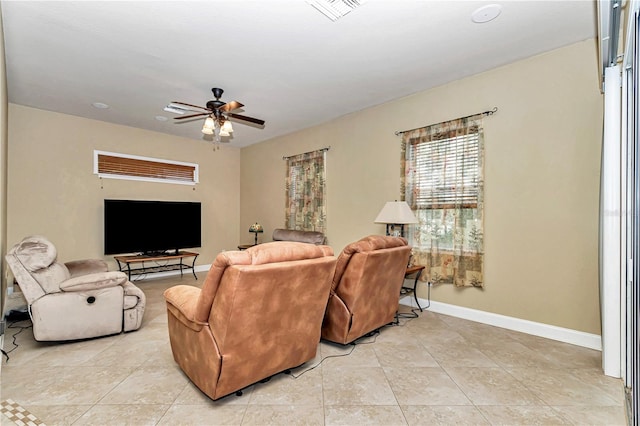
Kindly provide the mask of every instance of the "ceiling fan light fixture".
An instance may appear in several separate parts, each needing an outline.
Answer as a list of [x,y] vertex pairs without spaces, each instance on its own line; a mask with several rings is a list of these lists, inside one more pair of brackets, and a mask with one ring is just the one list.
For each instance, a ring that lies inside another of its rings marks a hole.
[[335,21],[344,16],[356,8],[364,4],[368,0],[307,0],[308,5],[309,4],[332,21]]
[[215,127],[215,123],[214,119],[210,116],[206,118],[203,126],[203,130],[205,128],[213,130]]
[[224,91],[219,88],[212,88],[215,99],[207,102],[205,107],[182,102],[174,101],[168,104],[164,108],[165,111],[171,112],[181,115],[174,117],[174,120],[185,122],[203,118],[205,120],[202,127],[202,133],[208,135],[213,135],[216,142],[220,142],[220,137],[229,137],[234,130],[231,123],[227,118],[232,117],[236,121],[243,124],[256,124],[260,126],[264,126],[264,120],[246,116],[232,112],[244,106],[242,103],[235,101],[225,102],[219,99]]
[[223,132],[227,133],[227,135],[221,135],[224,136],[229,136],[228,133],[234,132],[233,131],[232,125],[230,121],[226,120],[221,127],[221,132]]

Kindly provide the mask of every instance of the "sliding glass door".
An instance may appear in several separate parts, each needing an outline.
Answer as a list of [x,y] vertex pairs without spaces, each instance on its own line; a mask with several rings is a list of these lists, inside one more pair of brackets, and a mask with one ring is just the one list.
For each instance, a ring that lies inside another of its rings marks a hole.
[[625,312],[623,319],[624,363],[622,372],[627,392],[627,405],[630,424],[638,425],[638,409],[639,402],[638,393],[640,389],[639,376],[639,363],[640,349],[638,335],[638,312],[640,308],[640,172],[640,53],[640,24],[637,9],[630,12],[634,14],[629,22],[627,43],[624,62],[623,87],[623,142],[621,160],[624,184],[622,201],[623,225],[626,229],[623,239],[622,253],[627,253],[620,260],[626,282],[623,307]]

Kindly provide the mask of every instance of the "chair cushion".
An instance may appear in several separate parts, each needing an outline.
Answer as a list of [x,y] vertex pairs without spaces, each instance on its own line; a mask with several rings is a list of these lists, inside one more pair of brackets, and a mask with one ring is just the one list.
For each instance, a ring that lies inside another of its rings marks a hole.
[[252,265],[256,265],[280,262],[319,258],[333,255],[333,251],[329,246],[313,245],[306,243],[290,241],[278,241],[276,242],[266,243],[254,246],[246,250],[246,254],[250,255]]
[[354,253],[363,253],[383,249],[397,247],[407,246],[408,244],[407,240],[402,237],[398,237],[374,235],[370,235],[346,246],[339,255],[333,280],[332,289],[336,287],[340,281]]
[[60,263],[54,263],[45,268],[30,272],[32,276],[47,294],[61,292],[60,284],[69,279],[70,275],[66,267]]
[[65,262],[65,265],[68,269],[70,273],[71,277],[75,277],[94,273],[103,272],[108,272],[108,267],[107,263],[103,260],[99,259],[85,259],[81,260],[77,260],[73,261]]
[[127,276],[123,272],[115,271],[111,271],[109,272],[102,272],[91,274],[83,275],[71,278],[65,281],[60,284],[60,289],[67,292],[78,291],[88,291],[111,287],[124,284],[127,280]]
[[291,241],[300,242],[319,245],[324,244],[325,240],[325,236],[323,233],[314,231],[288,230],[290,229],[276,229],[273,231],[272,238],[275,241]]
[[206,322],[209,316],[212,303],[226,269],[231,266],[252,265],[259,265],[308,259],[315,259],[333,255],[333,249],[328,246],[319,246],[297,242],[282,241],[266,243],[251,247],[244,251],[229,251],[218,254],[211,267],[205,279],[193,316],[194,321]]
[[12,249],[13,254],[17,257],[24,267],[29,271],[34,271],[45,268],[54,263],[57,257],[57,252],[54,245],[44,237],[40,236],[31,236],[24,239]]

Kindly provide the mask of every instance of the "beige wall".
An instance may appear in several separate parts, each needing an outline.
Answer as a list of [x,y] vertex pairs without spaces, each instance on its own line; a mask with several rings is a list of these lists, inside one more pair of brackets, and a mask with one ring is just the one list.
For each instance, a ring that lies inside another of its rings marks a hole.
[[[384,234],[384,226],[372,222],[385,202],[399,198],[399,175],[400,139],[393,132],[440,122],[497,107],[500,111],[485,120],[485,289],[458,289],[447,285],[433,287],[432,298],[437,301],[591,333],[600,334],[598,285],[598,220],[600,151],[602,130],[602,99],[599,89],[595,40],[589,40],[392,102],[345,116],[328,123],[242,149],[240,237],[247,243],[252,239],[246,228],[257,219],[265,226],[264,240],[270,240],[270,232],[284,223],[284,186],[285,166],[282,157],[329,146],[327,170],[328,209],[327,220],[329,243],[337,253],[347,244],[369,234]],[[424,286],[420,295],[426,298]]]
[[7,147],[8,109],[4,44],[4,36],[2,22],[2,18],[0,15],[0,312],[4,312],[7,284],[6,265],[4,259],[7,247]]
[[[202,247],[196,264],[210,264],[218,252],[236,248],[239,237],[239,180],[240,150],[228,146],[214,152],[210,143],[173,136],[15,105],[9,104],[8,244],[13,245],[26,235],[43,234],[53,241],[58,249],[59,259],[64,261],[89,257],[105,258],[115,267],[112,257],[103,257],[103,198],[127,199],[197,201],[202,202]],[[157,158],[198,163],[200,167],[200,183],[194,186],[107,179],[99,179],[93,172],[93,149]],[[180,226],[180,218],[168,218],[166,226]]]

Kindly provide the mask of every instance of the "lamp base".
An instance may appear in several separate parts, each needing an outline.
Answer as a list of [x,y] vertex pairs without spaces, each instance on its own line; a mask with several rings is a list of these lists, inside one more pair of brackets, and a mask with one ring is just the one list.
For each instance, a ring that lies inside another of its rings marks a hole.
[[[397,236],[404,237],[404,224],[386,224],[386,235],[389,236]],[[400,227],[399,229],[396,227]]]

